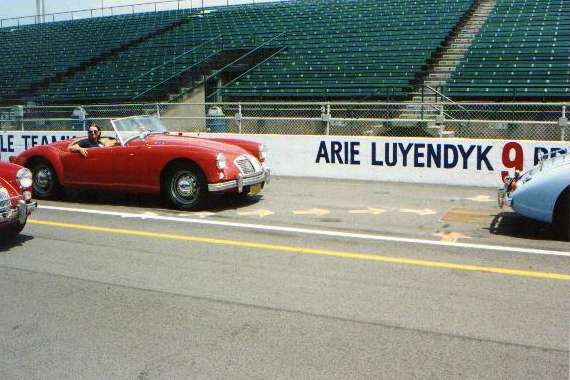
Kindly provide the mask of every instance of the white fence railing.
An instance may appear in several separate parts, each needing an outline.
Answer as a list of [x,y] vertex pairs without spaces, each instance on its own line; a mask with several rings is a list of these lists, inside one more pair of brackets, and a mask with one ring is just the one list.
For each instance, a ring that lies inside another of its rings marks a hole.
[[[247,4],[254,4],[279,1],[284,0],[162,0],[164,1],[146,2],[140,2],[127,5],[122,5],[93,8],[81,9],[70,11],[52,13],[41,15],[35,15],[7,18],[0,19],[0,28],[7,27],[61,21],[68,21],[78,19],[137,13],[187,9],[205,9],[209,8]],[[104,0],[101,2],[104,6]]]
[[105,129],[110,129],[110,119],[136,115],[156,115],[173,131],[204,131],[238,133],[306,135],[361,135],[418,137],[441,136],[472,138],[563,141],[569,136],[567,113],[570,109],[570,104],[532,103],[146,103],[140,104],[91,105],[79,106],[17,106],[0,108],[0,130],[82,130],[92,123],[98,123]]

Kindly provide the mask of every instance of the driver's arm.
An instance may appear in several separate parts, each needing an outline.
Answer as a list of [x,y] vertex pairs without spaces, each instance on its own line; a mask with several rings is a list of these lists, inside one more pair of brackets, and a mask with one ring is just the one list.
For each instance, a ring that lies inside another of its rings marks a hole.
[[69,145],[68,149],[70,152],[79,153],[84,157],[87,157],[88,154],[87,149],[80,146],[79,142],[77,142],[70,145]]

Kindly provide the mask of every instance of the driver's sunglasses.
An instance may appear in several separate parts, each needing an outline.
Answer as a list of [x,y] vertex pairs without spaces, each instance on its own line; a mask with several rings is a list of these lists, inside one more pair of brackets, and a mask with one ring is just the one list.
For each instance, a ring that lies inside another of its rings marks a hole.
[[97,130],[88,130],[88,133],[91,134],[95,134],[99,131]]

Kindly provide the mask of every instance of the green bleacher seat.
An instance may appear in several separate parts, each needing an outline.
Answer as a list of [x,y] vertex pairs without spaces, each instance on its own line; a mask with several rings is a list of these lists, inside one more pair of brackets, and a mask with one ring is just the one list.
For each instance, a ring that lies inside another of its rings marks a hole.
[[454,98],[490,98],[514,100],[529,99],[539,100],[568,99],[570,83],[570,9],[566,0],[498,0],[487,21],[479,32],[470,48],[444,87],[444,93]]

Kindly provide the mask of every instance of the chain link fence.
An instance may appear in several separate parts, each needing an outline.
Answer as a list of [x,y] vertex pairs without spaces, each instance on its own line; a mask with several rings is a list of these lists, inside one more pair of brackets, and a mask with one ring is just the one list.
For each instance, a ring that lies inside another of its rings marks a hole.
[[169,130],[187,132],[221,132],[251,134],[390,136],[424,137],[431,136],[469,138],[539,140],[559,141],[568,139],[568,123],[566,114],[570,104],[528,103],[451,103],[191,103],[162,103],[68,106],[20,106],[0,108],[0,130],[85,130],[91,123],[97,123],[105,130],[111,130],[110,119],[141,115],[152,115],[160,118]]

